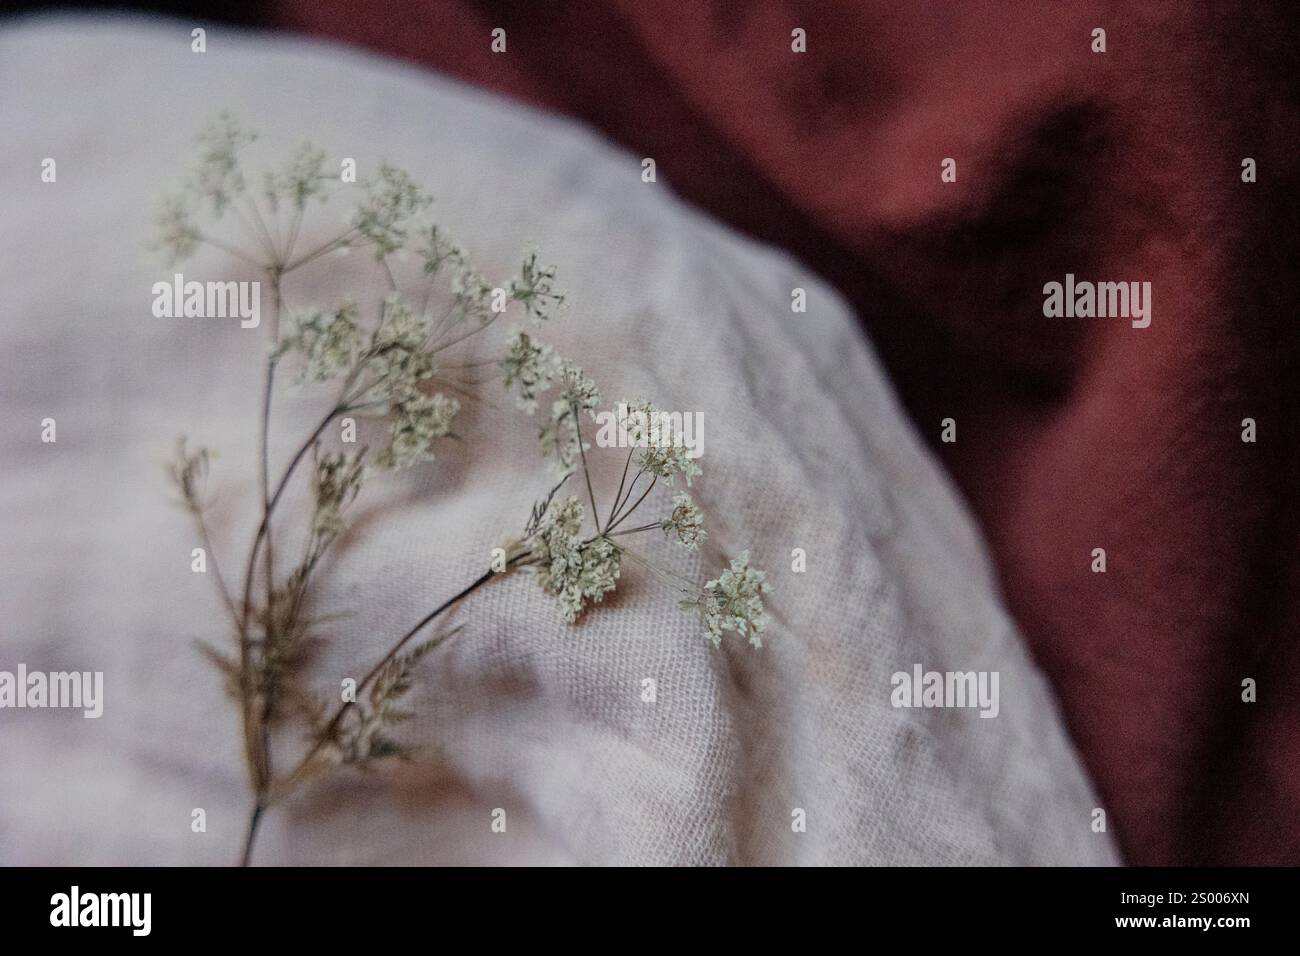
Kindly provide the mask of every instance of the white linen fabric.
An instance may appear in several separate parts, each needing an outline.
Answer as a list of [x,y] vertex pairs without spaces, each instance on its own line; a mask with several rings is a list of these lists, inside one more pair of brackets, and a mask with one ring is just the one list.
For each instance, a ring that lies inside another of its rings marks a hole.
[[[151,286],[173,275],[147,248],[157,198],[194,158],[193,134],[222,107],[263,134],[256,148],[276,157],[307,137],[366,174],[383,158],[407,169],[438,197],[433,211],[492,280],[508,274],[530,241],[557,267],[571,307],[540,334],[597,379],[608,403],[636,395],[704,416],[704,476],[691,491],[710,519],[710,537],[697,557],[658,538],[646,548],[701,581],[746,547],[771,576],[773,623],[760,650],[730,639],[717,651],[660,582],[627,564],[617,594],[570,627],[527,575],[491,582],[454,615],[465,630],[423,661],[404,740],[426,746],[419,759],[369,773],[344,769],[268,813],[255,861],[286,864],[540,863],[545,864],[1103,864],[1117,861],[1107,834],[1092,832],[1095,799],[1046,686],[999,601],[995,577],[969,514],[907,421],[853,315],[828,287],[790,258],[738,236],[673,198],[670,167],[643,184],[640,161],[579,127],[411,68],[335,47],[207,27],[207,53],[191,53],[188,22],[61,18],[12,24],[0,36],[0,160],[5,255],[1,258],[0,669],[104,671],[104,716],[94,721],[72,711],[0,710],[0,862],[11,864],[227,864],[236,858],[249,804],[234,710],[193,641],[230,641],[211,577],[190,571],[196,536],[161,470],[178,434],[219,451],[211,477],[215,553],[229,581],[239,578],[254,524],[256,423],[266,328],[242,330],[234,320],[154,318]],[[536,449],[536,428],[493,383],[465,409],[435,462],[367,485],[342,548],[321,572],[312,609],[329,641],[312,674],[322,694],[364,671],[402,630],[485,569],[491,547],[517,531],[551,479]],[[972,709],[894,709],[890,675],[917,665],[940,671],[998,671],[1001,711],[991,720]],[[360,252],[304,269],[285,283],[289,305],[332,304],[345,290],[377,302],[386,280]],[[277,471],[319,417],[328,393],[309,388],[277,397],[271,442]],[[212,249],[176,269],[192,280],[258,277]],[[597,497],[607,504],[624,458],[596,448]],[[333,200],[303,234],[325,239],[349,207]],[[791,312],[793,288],[807,289],[807,313]],[[57,420],[57,442],[41,443],[44,418]],[[57,160],[57,182],[40,181],[45,157]],[[792,571],[794,548],[806,550],[807,572]],[[657,701],[642,701],[643,680],[656,681]],[[193,832],[194,809],[205,810],[206,832]]]

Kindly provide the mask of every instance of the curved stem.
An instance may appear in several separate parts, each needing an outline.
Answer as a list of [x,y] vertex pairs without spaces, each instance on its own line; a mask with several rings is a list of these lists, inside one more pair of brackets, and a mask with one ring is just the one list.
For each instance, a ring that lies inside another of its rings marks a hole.
[[[500,573],[489,569],[468,585],[427,614],[407,631],[370,670],[356,686],[358,696],[411,639],[436,618]],[[332,740],[346,713],[356,703],[349,701],[340,706],[324,729],[317,737],[313,745],[283,782],[277,793],[271,794],[272,799],[288,792],[307,770],[312,760],[327,743]],[[525,561],[532,555],[529,551],[517,556],[507,564],[507,568]]]

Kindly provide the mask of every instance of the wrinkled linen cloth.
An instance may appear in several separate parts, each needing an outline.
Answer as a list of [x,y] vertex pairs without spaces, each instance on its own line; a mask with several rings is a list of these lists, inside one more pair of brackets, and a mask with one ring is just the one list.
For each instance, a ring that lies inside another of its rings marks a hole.
[[[162,474],[177,435],[218,450],[209,481],[214,552],[228,580],[238,580],[255,523],[257,418],[265,329],[241,329],[235,320],[154,318],[151,287],[174,272],[146,250],[158,193],[179,180],[194,155],[193,135],[218,108],[230,108],[276,157],[306,137],[367,173],[383,158],[405,167],[437,196],[434,212],[489,278],[508,275],[529,242],[558,267],[570,308],[539,334],[597,379],[609,404],[626,394],[704,416],[704,474],[691,491],[710,519],[709,538],[697,556],[655,537],[646,552],[703,581],[744,548],[770,573],[772,622],[761,650],[730,638],[717,650],[659,581],[629,563],[616,593],[571,627],[528,575],[490,582],[452,616],[464,629],[422,661],[402,739],[424,748],[409,764],[335,772],[268,812],[254,859],[263,863],[823,864],[1115,863],[1110,835],[1092,831],[1096,801],[1050,695],[999,599],[985,550],[964,507],[904,417],[869,345],[842,301],[804,268],[685,207],[664,183],[642,183],[640,161],[579,127],[393,63],[326,46],[209,29],[206,54],[192,54],[187,23],[72,19],[13,25],[0,36],[6,255],[0,261],[4,462],[0,490],[0,669],[103,671],[104,715],[95,721],[69,711],[0,710],[0,863],[230,863],[236,858],[250,804],[235,712],[194,641],[230,641],[211,576],[190,570],[196,535]],[[485,569],[491,547],[517,531],[551,481],[536,446],[536,426],[491,381],[464,409],[436,462],[370,481],[352,512],[353,527],[317,578],[310,610],[327,641],[311,673],[323,695],[363,672],[404,629]],[[925,670],[998,672],[1000,710],[892,708],[891,674]],[[346,292],[377,303],[387,284],[359,251],[294,273],[284,286],[287,305],[331,304]],[[278,392],[271,430],[276,474],[330,400],[323,388]],[[226,255],[210,249],[175,269],[198,281],[259,278]],[[624,456],[593,448],[597,498],[607,505]],[[350,205],[337,196],[303,234],[326,239]],[[57,159],[57,182],[40,182],[44,157]],[[791,312],[794,287],[807,290],[807,313]],[[57,420],[57,442],[40,441],[44,418]],[[806,551],[807,571],[792,571],[793,549]],[[655,703],[642,700],[645,679],[655,680]]]

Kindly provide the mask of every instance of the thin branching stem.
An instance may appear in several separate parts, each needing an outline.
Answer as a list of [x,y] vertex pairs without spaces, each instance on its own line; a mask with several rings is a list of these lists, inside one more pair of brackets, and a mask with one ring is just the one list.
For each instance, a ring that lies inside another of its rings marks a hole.
[[[650,493],[653,489],[657,481],[657,476],[652,478],[650,484],[634,504],[623,512],[616,519],[613,524],[607,526],[605,530],[607,534],[612,531],[635,511]],[[629,488],[629,497],[632,492]]]
[[615,516],[624,488],[629,467],[635,451],[635,446],[632,446],[629,450],[618,488],[614,497],[610,512],[605,523],[607,527],[611,524]]
[[338,236],[313,250],[286,264],[283,269],[283,273],[288,273],[344,245],[360,230],[354,226]]
[[599,534],[601,530],[598,509],[595,499],[582,436],[579,411],[576,403],[570,402],[570,411],[573,416],[578,447],[580,452],[582,467],[592,509],[592,518]]
[[662,526],[657,522],[653,522],[636,528],[626,529],[621,531],[613,532],[608,528],[606,530],[606,537],[614,537],[642,532],[659,528]]
[[284,253],[283,261],[287,262],[291,260],[297,242],[305,208],[305,204],[297,204],[295,214],[289,232],[289,236]]
[[197,240],[236,257],[262,270],[268,268],[266,263],[250,257],[236,248],[222,241],[207,235],[199,235]]
[[622,545],[616,545],[621,553],[632,558],[643,566],[669,583],[676,590],[680,590],[683,594],[695,595],[700,589],[697,583],[651,561]]
[[231,202],[230,207],[263,247],[263,251],[267,253],[273,263],[280,261],[280,255],[276,245],[267,228],[258,208],[250,196],[245,193],[240,196],[254,215],[256,223],[256,228],[240,210],[237,202]]
[[[457,593],[443,602],[423,617],[403,634],[398,640],[370,670],[356,686],[358,696],[417,634],[441,615],[494,578],[504,573],[489,569]],[[322,749],[333,740],[346,714],[356,704],[347,701],[339,707],[323,730],[317,735],[313,744],[297,765],[270,794],[271,799],[279,798],[292,791],[297,782],[307,773],[313,760]],[[531,552],[523,552],[510,560],[506,566],[507,571],[514,567],[528,563],[532,558]]]
[[240,616],[235,602],[228,589],[218,561],[201,507],[193,508],[195,520],[202,544],[212,566],[215,584],[236,628],[240,628]]

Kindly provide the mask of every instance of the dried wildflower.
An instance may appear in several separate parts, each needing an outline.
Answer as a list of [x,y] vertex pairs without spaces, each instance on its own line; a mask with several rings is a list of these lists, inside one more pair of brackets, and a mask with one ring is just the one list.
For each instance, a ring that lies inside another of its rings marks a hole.
[[601,398],[598,387],[577,365],[568,360],[561,360],[557,377],[561,388],[559,401],[579,411],[587,411],[594,418],[594,410],[600,404]]
[[605,594],[613,590],[620,573],[621,551],[604,536],[583,542],[579,535],[585,511],[576,497],[570,496],[547,510],[529,544],[538,566],[538,582],[545,592],[558,598],[562,614],[569,623],[574,623],[589,602],[599,603]]
[[558,369],[554,376],[560,387],[558,397],[553,401],[550,420],[541,430],[540,440],[543,457],[554,459],[558,473],[564,473],[573,469],[584,452],[590,449],[591,445],[581,439],[577,415],[586,410],[594,419],[594,411],[600,400],[599,390],[593,381],[575,364],[567,360],[558,360]]
[[697,610],[714,646],[720,645],[723,631],[729,630],[748,638],[749,643],[755,647],[762,647],[761,634],[771,620],[764,610],[762,596],[771,591],[765,572],[749,566],[749,551],[730,561],[730,567],[715,579],[708,581],[698,595],[681,602],[681,608]]
[[312,481],[315,504],[312,522],[312,532],[324,539],[332,539],[344,530],[343,511],[357,496],[365,476],[364,456],[365,448],[353,453],[329,453],[317,456]]
[[280,353],[299,352],[305,357],[305,363],[298,376],[299,383],[326,381],[351,368],[360,345],[359,313],[355,304],[345,303],[332,312],[316,309],[292,314],[289,321],[290,328],[281,344]]
[[374,383],[367,396],[367,403],[386,405],[391,408],[415,400],[422,395],[419,384],[433,377],[436,371],[435,357],[424,347],[431,331],[427,319],[414,313],[399,296],[394,295],[385,300],[380,322],[365,353],[367,366],[374,376]]
[[364,700],[343,713],[343,718],[331,734],[338,762],[366,767],[375,759],[392,757],[407,758],[413,751],[387,736],[385,729],[408,719],[412,715],[399,707],[401,700],[414,686],[415,665],[440,641],[434,639],[419,645],[408,654],[396,655],[386,662],[376,675]]
[[433,355],[429,352],[393,349],[375,357],[369,364],[380,373],[378,383],[370,390],[368,401],[384,405],[390,410],[424,395],[418,384],[428,380],[436,374],[436,363]]
[[199,449],[193,452],[188,451],[186,441],[183,437],[178,440],[175,457],[168,467],[168,474],[181,493],[182,501],[187,510],[197,513],[203,509],[202,494],[203,484],[207,476],[209,463],[209,453],[207,449]]
[[299,211],[303,210],[311,196],[324,195],[324,185],[328,178],[324,173],[325,152],[310,143],[303,143],[282,172],[267,171],[264,177],[264,194],[272,211],[278,211],[282,203],[286,204]]
[[365,196],[354,215],[353,224],[366,240],[374,244],[377,259],[404,247],[407,239],[407,232],[411,218],[431,204],[431,199],[406,172],[384,163],[380,165],[377,176],[365,184]]
[[445,264],[460,265],[464,263],[464,251],[436,225],[431,225],[425,232],[425,245],[418,251],[423,261],[423,271],[427,274],[437,274]]
[[557,359],[549,346],[535,342],[527,332],[520,330],[516,334],[505,357],[500,363],[504,373],[504,384],[508,391],[514,386],[517,390],[515,400],[518,407],[530,415],[535,414],[538,396],[550,387],[556,371]]
[[486,280],[475,270],[467,265],[459,263],[451,282],[451,291],[453,299],[451,322],[455,324],[471,321],[482,325],[490,321],[493,316],[490,300],[493,290]]
[[153,247],[166,253],[169,265],[182,261],[192,255],[201,239],[201,234],[194,222],[194,204],[191,196],[181,193],[163,196],[154,220],[160,236]]
[[424,317],[416,314],[398,294],[392,294],[383,303],[380,322],[374,336],[375,344],[380,347],[393,346],[407,350],[417,350],[423,347],[430,331],[428,322]]
[[246,131],[227,113],[222,113],[200,133],[198,140],[201,150],[199,160],[192,174],[191,187],[196,195],[210,202],[215,216],[220,217],[235,195],[244,191],[245,183],[240,166],[238,154],[241,149],[256,139],[256,134]]
[[677,474],[681,474],[689,487],[702,470],[691,456],[689,448],[674,426],[672,416],[662,412],[648,401],[636,400],[622,403],[627,410],[624,425],[631,443],[644,448],[637,460],[640,468],[646,472],[664,479],[671,484]]
[[390,445],[379,454],[376,463],[380,468],[398,469],[433,460],[432,441],[450,432],[454,417],[459,410],[459,401],[439,393],[431,396],[419,394],[394,406],[392,413]]
[[570,405],[557,399],[552,406],[552,413],[550,419],[540,432],[539,439],[543,457],[552,459],[557,474],[565,474],[573,470],[581,456],[590,446],[581,441],[576,419]]
[[561,308],[565,301],[565,295],[554,288],[555,269],[553,265],[543,266],[538,264],[538,253],[530,249],[522,264],[519,278],[511,281],[510,290],[511,298],[524,304],[526,315],[537,322],[544,321]]
[[[304,145],[278,171],[264,175],[262,191],[247,191],[238,153],[254,137],[224,115],[201,136],[202,156],[186,192],[166,198],[157,217],[161,246],[176,261],[206,243],[265,269],[275,312],[261,413],[261,519],[248,550],[242,593],[227,590],[204,524],[202,489],[209,453],[179,447],[169,470],[209,555],[210,568],[234,627],[235,645],[228,652],[204,647],[239,704],[253,804],[242,860],[249,863],[262,811],[332,764],[361,764],[408,752],[384,730],[408,715],[397,705],[412,686],[416,663],[436,642],[401,653],[431,621],[498,576],[529,566],[570,623],[616,588],[624,558],[645,565],[686,598],[682,606],[696,610],[715,645],[727,629],[743,635],[756,647],[768,620],[761,597],[770,590],[761,571],[749,567],[747,553],[704,586],[665,567],[656,566],[626,546],[628,536],[662,531],[694,550],[705,538],[702,514],[687,494],[676,495],[669,517],[647,523],[628,522],[659,479],[700,474],[667,420],[646,402],[632,407],[643,416],[629,431],[641,439],[638,471],[631,474],[632,450],[603,524],[582,435],[582,412],[595,416],[600,390],[580,369],[522,331],[514,333],[501,364],[507,389],[521,409],[533,414],[544,395],[551,394],[550,418],[541,431],[542,450],[568,475],[580,462],[595,534],[583,535],[584,507],[577,497],[558,498],[563,480],[533,507],[522,533],[504,542],[505,566],[493,566],[414,624],[358,683],[359,698],[334,707],[306,693],[303,676],[318,634],[302,613],[316,566],[345,528],[345,516],[370,471],[368,452],[321,453],[319,443],[330,425],[353,411],[388,416],[391,441],[372,461],[377,467],[395,469],[430,460],[435,439],[449,434],[460,406],[454,398],[427,390],[435,375],[481,363],[441,363],[441,352],[493,325],[496,293],[453,241],[434,225],[415,231],[419,213],[432,201],[405,173],[384,164],[365,186],[358,208],[339,233],[297,249],[304,209],[327,188],[323,151]],[[414,241],[427,283],[442,285],[451,300],[434,323],[427,294],[418,313],[397,293],[385,300],[372,326],[355,305],[301,311],[280,322],[284,279],[299,267],[354,244],[371,243],[380,260]],[[342,380],[337,399],[274,485],[267,455],[276,361],[290,352],[302,355],[301,381]],[[564,306],[564,295],[555,289],[555,270],[530,251],[506,291],[531,321],[541,322]],[[275,510],[295,471],[314,449],[310,482],[313,498],[302,557],[285,568],[284,509]],[[295,765],[272,767],[272,743],[282,720],[304,720],[312,736]],[[217,215],[230,206],[257,249],[214,237],[194,221],[209,202]]]
[[704,527],[702,514],[688,494],[681,493],[676,495],[673,502],[674,506],[670,516],[660,521],[659,527],[667,533],[676,535],[679,542],[691,550],[697,550],[699,545],[706,539],[707,533]]

